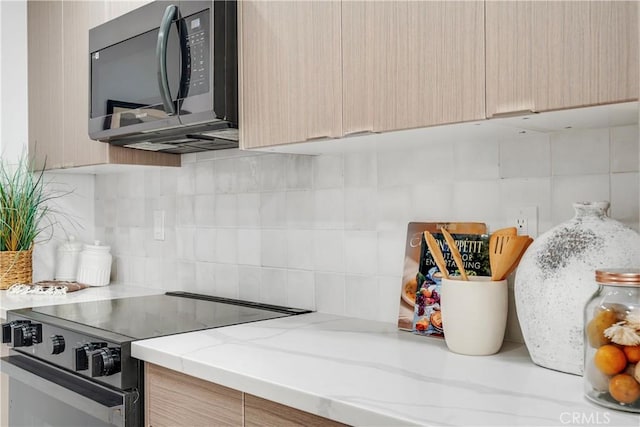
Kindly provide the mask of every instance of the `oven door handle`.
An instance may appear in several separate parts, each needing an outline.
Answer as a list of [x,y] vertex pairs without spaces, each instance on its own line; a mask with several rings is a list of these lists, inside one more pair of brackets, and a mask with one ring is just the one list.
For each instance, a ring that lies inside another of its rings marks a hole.
[[13,355],[0,358],[0,371],[13,379],[21,382],[111,425],[125,427],[135,424],[135,414],[129,414],[135,400],[139,399],[138,393],[118,392],[99,385],[88,380],[54,367],[30,357],[19,355]]

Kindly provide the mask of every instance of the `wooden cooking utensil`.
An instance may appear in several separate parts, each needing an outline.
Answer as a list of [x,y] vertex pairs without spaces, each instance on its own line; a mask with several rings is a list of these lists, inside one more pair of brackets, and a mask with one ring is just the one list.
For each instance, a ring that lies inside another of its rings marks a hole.
[[515,227],[509,227],[505,228],[499,229],[492,233],[493,235],[497,235],[516,236],[517,234],[517,228]]
[[442,252],[436,240],[433,236],[429,231],[424,231],[424,236],[428,247],[431,254],[435,261],[437,266],[444,278],[448,279],[449,277],[448,271],[446,267],[446,263],[443,256]]
[[499,236],[492,235],[490,239],[490,258],[491,274],[492,280],[503,280],[507,277],[508,273],[514,269],[527,246],[530,244],[532,239],[528,236]]
[[445,239],[459,271],[461,276],[462,280],[467,281],[469,280],[459,251],[452,236],[445,228],[441,228],[441,231]]
[[517,267],[519,263],[527,249],[533,241],[533,238],[526,236],[528,239],[521,250],[519,255],[515,261],[508,270],[504,277],[505,278],[509,277],[510,274],[514,272]]

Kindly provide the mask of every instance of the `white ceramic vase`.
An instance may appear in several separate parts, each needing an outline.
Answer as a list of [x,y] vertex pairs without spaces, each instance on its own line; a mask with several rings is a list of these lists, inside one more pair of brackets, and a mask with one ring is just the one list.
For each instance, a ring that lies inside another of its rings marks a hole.
[[583,312],[586,303],[596,290],[595,271],[601,268],[640,267],[640,233],[606,216],[610,202],[574,202],[575,215],[572,219],[553,228],[537,238],[527,250],[517,269],[515,281],[515,298],[517,314],[527,348],[534,363],[547,368],[582,376],[584,355],[583,338]]

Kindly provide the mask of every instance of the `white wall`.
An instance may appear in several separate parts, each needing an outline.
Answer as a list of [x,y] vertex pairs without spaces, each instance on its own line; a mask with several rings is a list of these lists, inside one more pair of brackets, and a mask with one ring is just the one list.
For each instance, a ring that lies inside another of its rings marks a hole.
[[14,0],[10,1],[0,1],[0,154],[7,163],[15,163],[27,146],[28,124],[27,67],[27,28],[26,0]]

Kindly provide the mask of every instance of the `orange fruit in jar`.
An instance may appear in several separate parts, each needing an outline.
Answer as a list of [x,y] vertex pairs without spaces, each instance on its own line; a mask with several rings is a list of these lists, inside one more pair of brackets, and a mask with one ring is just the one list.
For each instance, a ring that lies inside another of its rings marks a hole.
[[619,373],[625,369],[627,364],[627,360],[623,351],[619,348],[613,345],[604,345],[596,351],[594,358],[594,363],[599,370],[607,375],[614,375]]
[[637,346],[625,346],[623,347],[623,351],[629,363],[636,363],[640,361],[640,345],[635,345]]
[[606,329],[618,321],[616,312],[609,309],[605,309],[597,312],[588,324],[586,330],[589,342],[592,347],[597,348],[603,345],[610,343],[610,339],[604,336],[604,330]]
[[630,404],[634,402],[640,398],[640,384],[631,375],[625,374],[619,374],[610,379],[609,386],[609,392],[614,399],[621,403]]

